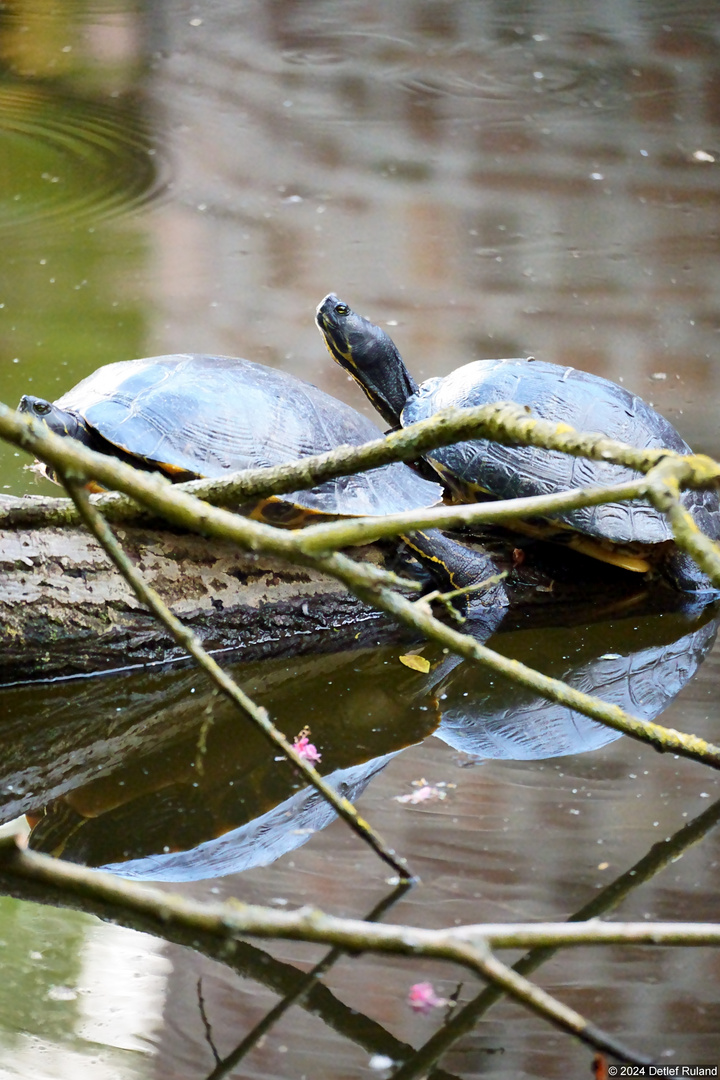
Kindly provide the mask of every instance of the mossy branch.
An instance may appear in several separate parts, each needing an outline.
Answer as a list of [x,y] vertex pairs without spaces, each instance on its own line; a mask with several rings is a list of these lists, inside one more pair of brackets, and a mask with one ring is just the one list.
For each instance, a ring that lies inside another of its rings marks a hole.
[[[268,468],[246,470],[226,478],[195,480],[178,487],[214,505],[238,505],[254,499],[305,489],[342,475],[365,471],[396,461],[414,461],[429,450],[469,438],[484,438],[510,445],[531,445],[628,467],[645,474],[662,460],[683,470],[687,486],[710,486],[720,479],[720,466],[704,455],[683,456],[667,450],[643,450],[595,434],[578,432],[568,426],[539,419],[514,403],[499,403],[466,409],[448,408],[430,418],[361,446],[342,446],[326,453],[309,456],[299,461]],[[27,527],[39,524],[63,526],[78,523],[77,513],[69,501],[49,498],[28,500],[27,505],[0,508],[0,527]],[[132,521],[142,514],[135,502],[120,490],[97,496],[95,500],[109,521]],[[33,421],[0,404],[0,436],[32,452],[38,453],[23,437]]]
[[484,665],[514,683],[526,687],[543,697],[566,706],[639,740],[648,743],[661,752],[671,752],[720,768],[720,747],[696,736],[635,717],[616,706],[580,691],[559,680],[547,676],[516,660],[510,659],[480,643],[471,637],[443,624],[424,609],[422,601],[414,603],[380,585],[369,590],[354,575],[352,561],[341,553],[323,559],[323,567],[344,581],[360,598],[375,605],[428,638],[437,642],[456,654]]
[[[323,560],[304,555],[298,548],[295,534],[288,530],[278,529],[206,503],[183,490],[183,485],[174,485],[164,476],[136,469],[114,458],[90,450],[74,440],[55,435],[42,423],[0,405],[0,436],[48,463],[71,483],[85,483],[90,477],[108,488],[122,492],[142,507],[182,528],[235,543],[243,549],[276,557],[292,563],[324,569]],[[417,584],[375,567],[367,566],[362,569],[362,578],[367,584],[380,583],[403,585],[413,591]]]
[[[53,465],[64,476],[80,515],[135,590],[232,700],[261,726],[327,798],[321,779],[272,728],[265,714],[218,668],[192,635],[175,618],[132,567],[81,485],[91,476],[182,526],[230,539],[247,548],[308,565],[337,577],[361,597],[454,651],[548,697],[654,745],[720,767],[720,749],[697,738],[642,721],[500,655],[439,622],[420,604],[413,604],[388,587],[397,581],[338,554],[318,554],[340,545],[366,541],[372,526],[370,520],[322,527],[294,536],[213,508],[164,481],[58,439],[27,420],[12,433],[12,421],[0,411],[0,432]],[[720,944],[720,924],[535,924],[528,926],[476,926],[430,931],[336,919],[317,911],[281,912],[240,905],[194,907],[193,903],[91,872],[2,846],[0,857],[13,872],[85,893],[115,906],[135,908],[164,924],[177,922],[228,938],[241,934],[322,942],[341,948],[435,957],[459,963],[566,1031],[627,1061],[646,1062],[496,958],[491,949],[527,947],[553,949],[579,944]],[[492,407],[501,432],[475,429],[466,435],[453,434],[445,443],[473,435],[543,446],[606,461],[613,460],[650,475],[643,481],[537,499],[479,507],[441,509],[428,518],[395,515],[378,535],[392,535],[415,528],[551,514],[611,500],[647,497],[669,517],[678,541],[716,581],[720,581],[720,551],[698,531],[679,501],[680,486],[708,486],[717,482],[720,471],[715,463],[694,455],[686,458],[663,451],[641,451],[524,416],[500,416],[506,407]],[[372,847],[402,875],[403,867],[379,841]],[[286,472],[277,493],[304,486]],[[274,493],[265,486],[261,490],[222,498],[242,499]],[[330,801],[347,821],[346,808],[330,788]],[[420,453],[416,443],[406,457]],[[320,482],[315,472],[308,483]]]
[[711,580],[716,587],[720,587],[720,546],[704,534],[698,527],[691,515],[683,506],[680,499],[680,491],[688,476],[686,469],[687,463],[680,462],[662,461],[646,476],[647,496],[658,511],[667,515],[677,546],[690,555]]
[[624,1060],[647,1063],[588,1022],[581,1014],[560,1002],[499,961],[491,950],[542,947],[564,948],[585,945],[720,946],[720,924],[648,923],[605,923],[597,920],[587,923],[480,924],[433,930],[339,918],[309,907],[290,913],[232,901],[224,903],[205,903],[30,852],[19,850],[12,839],[0,840],[0,866],[7,877],[42,883],[101,904],[108,919],[127,912],[144,916],[162,937],[165,928],[179,926],[229,942],[241,936],[309,941],[329,945],[353,952],[374,952],[412,957],[423,956],[457,963],[504,990],[522,1004],[565,1031]]
[[351,518],[308,526],[298,538],[298,546],[306,554],[326,552],[398,536],[417,530],[433,528],[452,529],[482,525],[502,525],[507,527],[534,517],[553,517],[579,508],[598,505],[611,501],[622,501],[647,497],[647,480],[639,480],[611,486],[581,488],[555,494],[475,503],[433,507],[377,517]]
[[0,436],[6,436],[44,460],[76,484],[93,475],[106,486],[118,489],[181,527],[230,541],[246,549],[307,566],[336,578],[362,600],[374,605],[412,629],[473,662],[479,662],[517,684],[525,686],[541,696],[567,706],[613,728],[654,746],[658,750],[672,752],[720,768],[720,747],[699,738],[634,717],[620,709],[544,675],[515,660],[511,660],[442,623],[422,606],[413,603],[389,587],[404,580],[373,567],[359,564],[341,553],[316,556],[302,551],[303,533],[277,529],[204,503],[160,477],[142,472],[104,455],[97,454],[51,433],[40,423],[0,408]]

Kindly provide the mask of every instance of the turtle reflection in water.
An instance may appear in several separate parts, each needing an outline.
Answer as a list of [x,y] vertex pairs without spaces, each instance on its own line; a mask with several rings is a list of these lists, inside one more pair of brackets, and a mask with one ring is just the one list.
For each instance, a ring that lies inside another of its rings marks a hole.
[[[693,452],[671,424],[640,398],[604,378],[570,368],[530,359],[480,360],[458,368],[445,377],[431,378],[418,387],[390,337],[331,293],[318,306],[316,320],[332,358],[354,378],[386,422],[394,429],[426,419],[449,406],[465,408],[507,401],[526,407],[534,416],[647,449],[664,448],[684,454]],[[479,438],[430,451],[425,458],[426,474],[441,479],[458,502],[471,502],[491,498],[505,499],[542,495],[588,486],[617,484],[639,478],[639,474],[626,467],[586,459],[531,446],[507,446]],[[552,523],[526,523],[525,530],[567,544],[581,552],[632,571],[645,572],[656,569],[679,590],[711,597],[719,593],[690,557],[676,548],[666,517],[643,500],[609,503],[573,510],[557,516]],[[720,536],[720,497],[716,490],[686,490],[681,501],[700,529],[712,538]]]
[[[139,780],[137,766],[122,788],[109,776],[109,792],[116,800],[103,812],[95,801],[92,818],[82,814],[82,806],[96,798],[103,781],[78,789],[52,803],[30,833],[30,848],[108,869],[124,877],[173,881],[194,880],[225,875],[268,863],[299,846],[334,819],[334,813],[313,789],[295,790],[291,769],[279,772],[260,760],[249,773],[242,746],[224,741],[225,791],[203,792],[203,779],[190,769],[186,782],[141,794],[119,806],[116,798]],[[504,651],[527,662],[540,657],[543,668],[581,690],[595,694],[649,721],[657,717],[693,676],[715,641],[718,622],[708,608],[693,624],[681,613],[564,629],[525,631],[501,635]],[[402,672],[402,695],[410,702],[436,702],[436,710],[416,713],[415,739],[434,734],[454,748],[476,758],[518,760],[539,759],[593,751],[618,738],[619,733],[565,707],[546,700],[455,657],[449,657],[423,678]],[[357,799],[374,776],[400,751],[393,723],[350,762],[347,735],[354,710],[364,707],[365,698],[356,706],[339,691],[337,699],[328,694],[327,709],[345,709],[342,769],[334,767],[330,755],[322,754],[326,778],[348,797]],[[356,689],[389,676],[380,654],[374,677],[369,653]],[[350,653],[334,671],[333,682],[340,688],[350,682],[341,665],[354,672],[362,661]],[[191,824],[197,831],[196,846],[181,851],[178,832]],[[210,806],[222,796],[222,835],[213,834]],[[313,719],[313,735],[322,744],[322,718]],[[285,776],[286,790],[278,786],[278,776]],[[370,743],[367,727],[360,741]],[[234,745],[237,764],[230,763]]]
[[[359,445],[382,437],[378,428],[365,416],[315,387],[287,373],[239,358],[187,353],[124,361],[101,367],[54,403],[28,394],[21,399],[19,410],[39,419],[54,433],[74,438],[90,448],[179,481],[201,478],[220,478],[242,469],[280,465],[345,445]],[[443,490],[402,463],[396,463],[322,483],[311,489],[256,501],[244,509],[253,518],[292,529],[328,518],[387,514],[424,508],[438,501]],[[432,530],[413,536],[412,549],[444,590],[478,584],[496,571],[488,558]],[[504,603],[504,594],[497,588],[478,600],[478,605]],[[52,469],[40,467],[53,480]]]

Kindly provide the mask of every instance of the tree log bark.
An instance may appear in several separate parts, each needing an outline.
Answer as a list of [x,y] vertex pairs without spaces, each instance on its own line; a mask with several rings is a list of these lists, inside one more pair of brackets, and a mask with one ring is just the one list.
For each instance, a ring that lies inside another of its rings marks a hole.
[[[184,655],[150,613],[140,605],[131,590],[93,538],[81,528],[38,528],[0,531],[0,683],[57,677],[175,659]],[[343,630],[352,635],[362,622],[381,620],[380,615],[347,593],[341,584],[311,571],[238,550],[234,545],[160,527],[118,527],[118,537],[146,579],[170,605],[174,613],[194,629],[208,650],[242,649],[247,658],[281,654],[299,634],[310,640]],[[378,549],[367,548],[364,556],[378,562],[383,558]]]
[[[316,651],[339,650],[358,640],[407,638],[408,632],[353,596],[339,582],[309,569],[244,551],[231,543],[187,533],[148,518],[139,524],[115,524],[116,535],[149,584],[155,588],[177,616],[194,630],[208,651],[234,650],[244,660]],[[0,685],[86,674],[131,666],[176,661],[185,655],[134,594],[100,547],[84,528],[73,526],[21,527],[0,528]],[[619,603],[622,609],[672,610],[683,598],[660,585],[650,591],[639,575],[627,573],[553,545],[536,544],[528,561],[515,567],[507,583],[511,606],[502,626],[509,627],[515,621],[568,625],[604,617]],[[385,567],[393,545],[373,544],[353,549],[353,557]],[[515,555],[513,537],[502,539],[486,537],[500,565],[511,566]],[[4,497],[3,507],[24,506],[27,500]]]

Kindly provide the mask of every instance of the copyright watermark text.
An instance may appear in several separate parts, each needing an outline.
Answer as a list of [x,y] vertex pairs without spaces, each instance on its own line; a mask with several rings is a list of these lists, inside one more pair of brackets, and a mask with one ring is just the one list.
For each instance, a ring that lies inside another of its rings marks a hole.
[[640,1077],[718,1077],[720,1073],[719,1067],[715,1065],[686,1065],[680,1064],[654,1065],[608,1065],[607,1070],[608,1076],[621,1078]]

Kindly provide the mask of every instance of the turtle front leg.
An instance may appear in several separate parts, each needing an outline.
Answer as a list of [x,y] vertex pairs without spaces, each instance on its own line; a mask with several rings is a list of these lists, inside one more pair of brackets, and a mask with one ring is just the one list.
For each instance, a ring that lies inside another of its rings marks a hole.
[[502,582],[497,580],[499,570],[489,555],[448,538],[437,529],[414,532],[403,537],[406,545],[432,577],[440,593],[445,594],[459,593],[451,598],[455,607],[473,617],[482,612],[497,611],[503,613],[509,602]]

